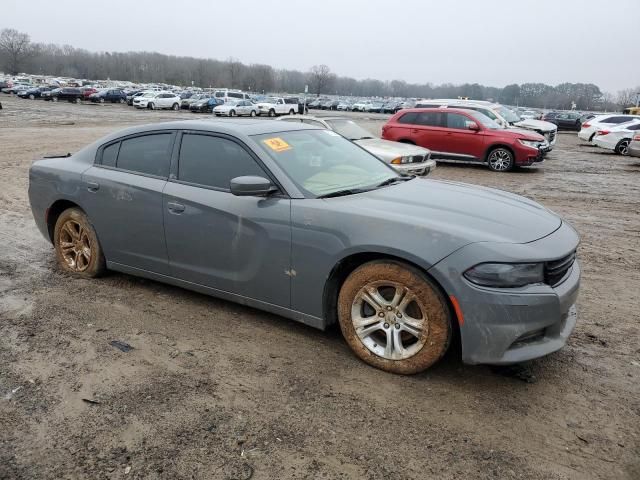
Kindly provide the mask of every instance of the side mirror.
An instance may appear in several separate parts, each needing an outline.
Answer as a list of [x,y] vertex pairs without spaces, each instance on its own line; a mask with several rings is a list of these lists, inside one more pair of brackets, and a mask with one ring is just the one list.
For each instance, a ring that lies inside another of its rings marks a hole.
[[478,124],[476,122],[472,121],[468,121],[467,124],[467,129],[474,131],[478,131],[480,129]]
[[242,176],[231,179],[230,184],[230,190],[233,195],[240,196],[266,196],[278,190],[271,182],[271,181],[263,177],[253,176]]

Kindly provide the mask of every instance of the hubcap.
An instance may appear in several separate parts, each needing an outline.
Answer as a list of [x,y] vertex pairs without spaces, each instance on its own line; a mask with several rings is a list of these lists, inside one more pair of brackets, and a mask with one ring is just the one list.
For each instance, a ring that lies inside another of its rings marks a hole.
[[353,302],[351,312],[351,319],[357,335],[368,350],[381,357],[391,360],[404,360],[411,357],[420,351],[425,344],[428,334],[428,319],[420,300],[412,290],[404,285],[389,281],[379,281],[368,284],[359,291]]
[[509,152],[500,149],[492,152],[489,157],[489,162],[493,169],[496,170],[503,171],[509,168],[511,163],[511,157]]
[[91,247],[87,231],[81,224],[73,220],[69,220],[62,226],[59,237],[59,247],[62,254],[63,258],[67,265],[71,270],[81,272],[87,269],[91,260]]

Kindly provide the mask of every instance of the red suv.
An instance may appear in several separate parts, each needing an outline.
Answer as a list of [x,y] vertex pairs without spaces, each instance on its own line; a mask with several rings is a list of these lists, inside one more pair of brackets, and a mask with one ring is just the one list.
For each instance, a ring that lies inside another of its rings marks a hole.
[[540,134],[523,130],[504,128],[482,113],[472,110],[453,108],[422,108],[402,110],[393,116],[382,129],[382,139],[414,144],[432,150],[432,159],[487,163],[490,169],[501,172],[510,170],[516,166],[528,166],[543,160],[546,141]]

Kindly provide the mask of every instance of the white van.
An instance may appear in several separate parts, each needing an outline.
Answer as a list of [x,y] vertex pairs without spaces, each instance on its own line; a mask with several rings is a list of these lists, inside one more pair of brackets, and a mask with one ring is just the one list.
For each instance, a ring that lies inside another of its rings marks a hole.
[[250,95],[239,90],[220,89],[215,91],[214,96],[217,99],[221,99],[226,103],[232,100],[235,101],[246,100],[250,100]]

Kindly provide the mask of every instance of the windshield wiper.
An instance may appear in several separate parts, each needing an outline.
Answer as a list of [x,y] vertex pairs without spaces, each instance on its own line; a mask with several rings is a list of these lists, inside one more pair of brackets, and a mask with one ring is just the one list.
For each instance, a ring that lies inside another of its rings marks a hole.
[[349,195],[358,193],[362,193],[370,190],[371,189],[359,188],[352,188],[350,189],[345,189],[321,195],[317,197],[321,199],[326,198],[337,197]]
[[415,177],[411,176],[406,175],[408,176],[400,176],[392,177],[376,185],[376,188],[378,188],[393,184],[397,182],[403,181],[407,181]]

